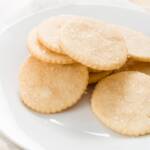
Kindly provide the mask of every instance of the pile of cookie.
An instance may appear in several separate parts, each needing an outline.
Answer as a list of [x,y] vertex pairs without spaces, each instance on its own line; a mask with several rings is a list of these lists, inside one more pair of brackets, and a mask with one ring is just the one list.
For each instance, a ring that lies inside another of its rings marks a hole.
[[46,20],[33,29],[30,33],[28,37],[27,43],[30,55],[22,65],[20,69],[19,79],[20,87],[20,94],[22,100],[26,106],[37,112],[48,114],[62,111],[76,104],[85,92],[89,84],[97,83],[91,98],[91,106],[94,113],[105,125],[117,132],[125,135],[134,136],[144,135],[150,133],[150,53],[150,38],[142,33],[128,28],[103,22],[95,19],[77,16],[55,16]]

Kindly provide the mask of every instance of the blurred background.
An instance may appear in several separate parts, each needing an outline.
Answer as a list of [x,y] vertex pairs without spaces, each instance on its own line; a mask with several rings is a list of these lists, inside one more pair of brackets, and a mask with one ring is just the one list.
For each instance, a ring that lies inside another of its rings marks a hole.
[[122,7],[132,7],[134,8],[139,7],[143,7],[147,9],[150,5],[150,0],[0,0],[0,29],[12,23],[19,18],[29,15],[42,9],[51,8],[60,7],[64,5],[79,4],[94,4],[98,5],[99,4],[118,5]]
[[[24,16],[28,16],[39,11],[44,9],[51,8],[61,7],[61,6],[77,4],[82,5],[98,5],[102,4],[111,5],[115,5],[121,7],[127,7],[133,9],[138,9],[144,11],[150,12],[150,0],[0,0],[0,32],[3,30],[5,30],[5,27],[10,26],[8,25],[12,24],[17,20],[23,18]],[[0,134],[0,150],[22,150],[22,148],[21,148],[12,142],[6,137],[1,132]]]

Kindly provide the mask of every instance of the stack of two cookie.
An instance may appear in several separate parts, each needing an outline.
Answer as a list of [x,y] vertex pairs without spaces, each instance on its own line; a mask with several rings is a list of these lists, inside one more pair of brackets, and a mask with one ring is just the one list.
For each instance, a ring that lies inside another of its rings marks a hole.
[[24,63],[21,67],[20,72],[20,91],[21,97],[24,103],[30,108],[35,111],[42,113],[54,113],[59,112],[75,104],[79,100],[81,96],[85,91],[88,84],[88,68],[78,63],[64,53],[64,52],[60,46],[60,31],[65,22],[72,18],[71,16],[58,16],[56,17],[52,17],[39,25],[33,29],[29,34],[27,39],[27,43],[28,49],[31,55]]
[[[150,95],[150,77],[143,73],[150,73],[149,64],[145,63],[150,61],[150,52],[148,49],[150,44],[150,40],[144,35],[135,31],[89,18],[73,16],[58,16],[56,17],[52,17],[39,25],[30,32],[28,39],[28,48],[31,55],[22,66],[20,72],[20,92],[23,102],[29,107],[37,112],[46,113],[52,113],[59,112],[74,105],[78,101],[85,91],[89,82],[92,83],[105,77],[102,81],[99,81],[92,95],[91,102],[93,112],[97,115],[100,120],[109,127],[120,133],[128,135],[142,135],[150,132],[150,120],[149,122],[150,105],[149,101]],[[116,73],[106,78],[112,71]],[[136,65],[141,66],[145,66],[137,69]],[[140,62],[145,60],[144,64]]]
[[[103,70],[103,77],[107,75],[105,71],[119,68],[121,66],[125,63],[127,57],[127,53],[125,45],[119,33],[114,29],[109,29],[109,25],[108,27],[101,22],[96,20],[83,17],[71,16],[56,16],[58,17],[53,17],[43,22],[32,30],[29,34],[27,44],[31,55],[26,61],[21,68],[20,75],[20,87],[21,95],[22,99],[27,106],[38,112],[45,113],[53,113],[61,111],[75,104],[79,100],[81,96],[85,91],[88,84],[89,76],[88,67],[92,71],[99,71]],[[108,47],[106,51],[102,50],[106,47]],[[112,34],[113,31],[116,34]]]

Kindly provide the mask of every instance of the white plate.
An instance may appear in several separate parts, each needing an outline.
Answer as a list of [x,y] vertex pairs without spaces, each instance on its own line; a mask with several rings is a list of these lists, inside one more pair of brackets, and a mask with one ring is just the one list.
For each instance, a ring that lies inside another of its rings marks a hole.
[[50,9],[39,13],[29,17],[23,20],[8,28],[0,37],[0,79],[1,83],[0,94],[0,116],[1,120],[0,125],[0,129],[10,138],[14,140],[14,141],[27,149],[36,150],[47,150],[52,149],[56,150],[64,148],[67,150],[85,149],[87,150],[96,149],[100,149],[100,148],[104,150],[117,148],[122,150],[131,148],[142,149],[146,147],[150,146],[149,142],[150,138],[147,136],[136,138],[123,137],[115,133],[101,124],[93,114],[90,107],[89,102],[89,98],[86,94],[83,98],[75,107],[64,112],[59,114],[49,115],[42,115],[32,112],[25,107],[19,100],[18,87],[18,70],[20,65],[28,54],[26,47],[26,40],[28,32],[36,25],[44,19],[52,15],[67,14],[83,15],[98,18],[110,22],[131,27],[144,32],[147,34],[150,34],[150,16],[146,13],[128,9],[108,6],[65,6],[67,7],[58,8],[51,10]]

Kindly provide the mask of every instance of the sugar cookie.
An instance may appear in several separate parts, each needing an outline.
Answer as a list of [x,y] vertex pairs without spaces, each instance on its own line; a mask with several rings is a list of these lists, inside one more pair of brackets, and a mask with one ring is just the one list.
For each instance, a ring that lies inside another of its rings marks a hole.
[[20,84],[20,94],[23,101],[27,106],[35,111],[42,113],[52,113],[59,112],[65,109],[74,105],[79,100],[81,96],[84,92],[87,86],[88,82],[88,71],[86,67],[79,64],[65,65],[61,65],[55,64],[45,63],[36,59],[30,56],[22,66],[20,72],[19,78]]
[[107,76],[113,72],[111,71],[100,71],[102,72],[97,72],[93,73],[95,72],[91,73],[93,72],[89,73],[89,84],[92,84],[97,82]]
[[88,67],[88,71],[93,73],[100,72],[101,72],[101,70],[91,69],[93,68]]
[[119,68],[126,62],[127,56],[127,51],[125,43],[123,38],[119,31],[115,28],[106,24],[96,21],[93,20],[95,19],[80,18],[82,19],[77,18],[79,19],[74,19],[71,21],[65,24],[61,31],[61,46],[65,53],[72,58],[77,61],[91,68],[99,70],[111,70]]
[[39,25],[38,27],[37,34],[38,32],[38,37],[41,43],[46,47],[51,50],[55,52],[64,54],[64,53],[60,47],[60,30],[63,25],[74,16],[71,16],[67,15],[65,16],[61,15],[63,16],[58,16],[52,17],[47,20],[46,20]]
[[127,46],[128,52],[129,57],[135,60],[143,61],[146,62],[150,62],[150,37],[143,34],[144,33],[138,32],[137,31],[127,28],[123,27],[119,27],[120,30],[125,40]]
[[91,102],[93,111],[96,115],[104,124],[112,129],[117,132],[126,135],[133,136],[137,136],[146,134],[150,133],[150,77],[146,74],[134,71],[124,71],[126,72],[122,72],[114,74],[108,77],[107,77],[98,83],[93,93]]
[[129,58],[128,59],[124,65],[120,68],[116,70],[114,70],[114,72],[118,72],[128,70],[127,68],[130,66],[134,65],[135,63],[135,61]]
[[145,8],[149,8],[150,4],[150,1],[148,0],[129,0],[132,2],[139,5],[144,7]]
[[148,62],[135,62],[132,64],[128,65],[126,69],[124,70],[133,71],[137,71],[142,72],[148,75],[150,75],[150,63]]
[[38,42],[37,37],[37,28],[34,28],[31,32],[28,37],[28,43],[27,41],[29,52],[30,50],[31,55],[32,55],[38,59],[43,61],[46,62],[50,63],[63,64],[70,64],[72,63],[76,61],[74,61],[70,58],[69,57],[62,54],[58,54],[51,51],[46,48]]

